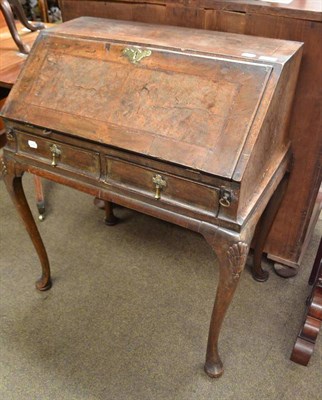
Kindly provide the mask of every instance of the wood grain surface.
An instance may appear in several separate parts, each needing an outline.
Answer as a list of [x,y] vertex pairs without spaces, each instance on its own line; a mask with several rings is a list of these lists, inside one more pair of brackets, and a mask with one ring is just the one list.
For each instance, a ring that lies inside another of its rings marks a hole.
[[[35,246],[42,268],[42,274],[36,285],[40,291],[51,287],[50,266],[45,248],[25,198],[22,185],[22,175],[27,171],[109,201],[193,230],[203,235],[216,254],[219,261],[220,276],[209,329],[205,371],[211,377],[220,377],[224,371],[218,350],[220,330],[245,265],[251,241],[261,215],[265,215],[257,253],[259,261],[261,252],[284,190],[290,165],[291,151],[287,128],[302,52],[302,44],[275,40],[261,39],[261,54],[271,54],[274,50],[274,57],[250,59],[243,52],[252,45],[259,46],[253,38],[232,35],[214,34],[209,32],[88,18],[81,19],[41,33],[2,111],[6,126],[7,143],[1,165],[4,182]],[[111,207],[106,207],[106,223],[115,224]],[[257,261],[253,273],[256,278],[263,273]],[[187,41],[189,48],[179,46]]]

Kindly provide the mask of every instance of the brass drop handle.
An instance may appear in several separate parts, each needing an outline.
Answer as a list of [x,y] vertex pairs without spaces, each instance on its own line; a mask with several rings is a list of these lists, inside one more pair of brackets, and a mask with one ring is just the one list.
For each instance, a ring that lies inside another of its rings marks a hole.
[[166,187],[166,182],[162,177],[161,175],[157,174],[152,179],[153,182],[155,186],[155,196],[154,196],[157,200],[161,198],[161,192],[164,187]]
[[51,165],[55,167],[56,165],[57,167],[57,160],[60,156],[61,155],[61,151],[59,147],[55,144],[52,144],[50,147],[51,154],[52,156],[52,160]]
[[220,199],[219,200],[220,205],[227,208],[230,207],[231,203],[231,197],[230,193],[225,191],[222,195]]

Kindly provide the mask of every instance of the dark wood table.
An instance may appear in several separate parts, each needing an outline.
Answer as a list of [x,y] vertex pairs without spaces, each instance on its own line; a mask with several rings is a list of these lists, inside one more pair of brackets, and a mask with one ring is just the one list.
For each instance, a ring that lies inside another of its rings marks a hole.
[[270,259],[282,265],[276,265],[276,270],[285,275],[294,275],[297,271],[311,235],[310,224],[315,202],[322,179],[321,158],[322,137],[321,130],[322,122],[321,118],[322,98],[321,90],[322,84],[321,66],[322,62],[321,42],[322,32],[322,0],[294,0],[289,4],[252,0],[115,0],[111,1],[99,0],[59,0],[64,21],[85,15],[116,19],[137,21],[237,33],[256,36],[300,41],[304,43],[303,56],[293,110],[290,120],[290,134],[294,159],[294,173],[291,177],[286,193],[265,246],[265,251]]
[[42,266],[42,277],[36,282],[39,291],[51,288],[50,268],[47,254],[23,192],[22,175],[27,171],[85,192],[104,200],[122,205],[200,233],[214,250],[219,261],[220,277],[210,325],[205,370],[210,377],[219,377],[224,370],[218,351],[218,341],[222,322],[232,299],[245,264],[254,231],[258,231],[253,270],[255,279],[264,280],[268,277],[260,263],[264,244],[286,187],[291,158],[291,149],[287,128],[302,52],[302,43],[291,42],[187,29],[91,18],[81,18],[41,33],[26,64],[3,109],[3,117],[6,123],[8,143],[5,148],[2,168],[5,184],[35,246]]

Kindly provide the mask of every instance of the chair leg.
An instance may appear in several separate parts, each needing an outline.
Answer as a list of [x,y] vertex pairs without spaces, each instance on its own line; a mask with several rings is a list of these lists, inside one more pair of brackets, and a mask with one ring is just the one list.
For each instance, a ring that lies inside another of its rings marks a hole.
[[25,54],[29,54],[30,50],[29,46],[23,43],[18,33],[18,31],[14,20],[14,16],[10,5],[8,1],[9,0],[1,0],[0,3],[0,8],[6,21],[7,25],[12,37],[18,48],[21,53]]
[[20,21],[25,27],[31,31],[35,31],[40,30],[45,28],[45,26],[43,23],[39,22],[32,24],[28,21],[25,14],[22,6],[19,0],[11,0],[11,2],[14,8],[14,10],[17,16]]
[[39,0],[38,3],[39,6],[42,19],[45,23],[48,23],[49,21],[48,11],[48,7],[47,0]]

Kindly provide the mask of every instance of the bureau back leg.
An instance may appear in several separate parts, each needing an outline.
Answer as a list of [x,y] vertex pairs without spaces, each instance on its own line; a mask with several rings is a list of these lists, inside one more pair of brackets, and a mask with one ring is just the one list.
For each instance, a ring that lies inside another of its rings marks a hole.
[[99,208],[105,210],[105,218],[104,220],[106,225],[111,226],[115,225],[119,222],[119,218],[116,217],[114,213],[114,206],[116,206],[112,202],[95,197],[94,201],[94,205]]
[[51,286],[50,268],[47,254],[43,243],[30,209],[25,196],[22,184],[22,176],[15,176],[15,174],[7,170],[6,164],[3,164],[3,179],[11,198],[24,224],[36,250],[42,267],[42,274],[36,283],[36,288],[41,291],[49,290]]
[[113,209],[114,205],[112,202],[108,201],[104,201],[105,215],[105,224],[109,226],[112,226],[117,224],[119,220],[114,214],[114,213]]
[[218,348],[218,342],[222,324],[226,313],[231,302],[239,281],[241,273],[245,267],[249,246],[246,242],[239,241],[224,243],[220,240],[218,242],[215,238],[204,236],[216,253],[219,263],[220,273],[215,302],[213,310],[210,324],[205,365],[204,368],[206,373],[213,378],[221,376],[224,371],[222,362],[219,355]]
[[279,208],[287,188],[288,180],[288,173],[286,173],[276,189],[260,219],[257,225],[255,235],[256,240],[255,244],[253,262],[252,269],[252,273],[253,277],[256,281],[263,282],[267,280],[269,276],[268,272],[262,269],[262,258],[264,246],[269,233],[273,224],[274,220]]
[[38,214],[38,218],[41,222],[42,221],[45,219],[45,201],[42,184],[40,176],[34,175],[34,181],[36,196],[36,203],[39,215]]

